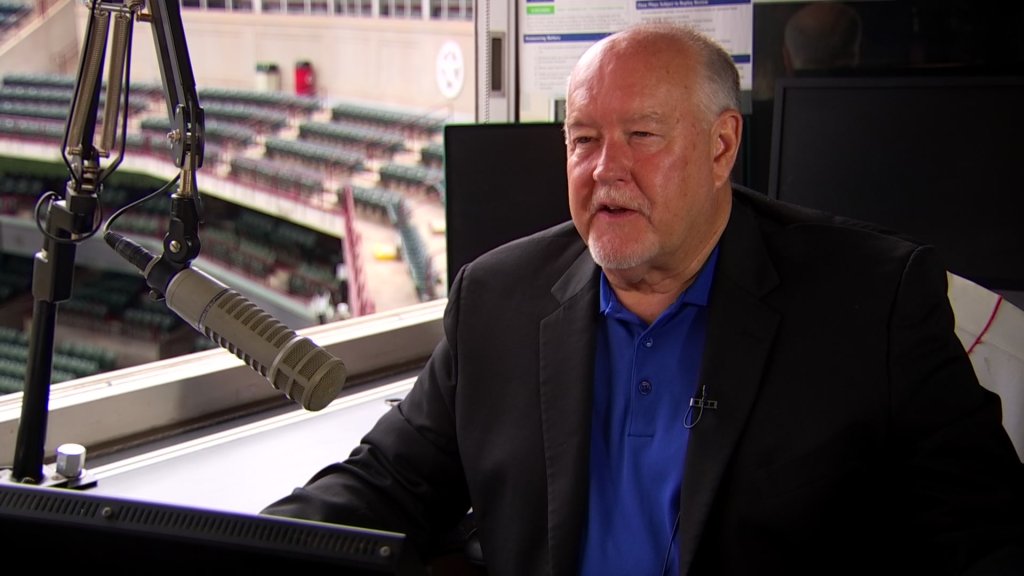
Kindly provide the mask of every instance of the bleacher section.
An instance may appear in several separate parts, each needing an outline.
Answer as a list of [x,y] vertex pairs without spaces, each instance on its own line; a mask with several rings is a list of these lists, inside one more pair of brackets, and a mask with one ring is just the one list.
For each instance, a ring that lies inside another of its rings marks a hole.
[[[436,299],[436,277],[426,240],[412,215],[413,206],[427,203],[443,210],[443,120],[430,114],[379,109],[363,105],[331,103],[309,96],[204,87],[197,91],[205,114],[204,171],[261,191],[327,211],[345,211],[342,190],[353,190],[354,208],[365,216],[394,228],[409,275],[419,300]],[[314,299],[329,293],[332,303],[348,302],[347,286],[359,281],[359,266],[343,266],[342,246],[360,246],[339,241],[352,231],[338,228],[332,237],[279,219],[260,225],[254,211],[228,208],[213,189],[203,196],[207,214],[202,233],[203,255],[295,299]],[[69,76],[38,74],[6,74],[0,86],[0,157],[4,140],[41,143],[58,151],[75,81]],[[85,291],[62,306],[62,315],[82,326],[118,326],[109,329],[158,339],[179,326],[159,314],[160,303],[152,309],[134,297],[110,301]],[[129,125],[125,156],[170,161],[168,134],[171,129],[161,86],[132,82],[130,93]],[[58,178],[0,169],[0,214],[28,220],[41,193],[64,190],[67,169],[57,165]],[[113,228],[126,234],[161,239],[167,229],[168,199],[148,202],[123,215]],[[156,189],[118,185],[113,177],[102,190],[103,215]],[[0,305],[6,291],[23,292],[28,286],[0,284]],[[366,304],[358,314],[374,310],[371,284]],[[211,211],[234,212],[210,218]],[[211,180],[200,178],[201,188]],[[354,222],[345,217],[346,229]]]
[[387,189],[352,187],[352,194],[357,207],[385,218],[398,229],[401,241],[401,251],[403,257],[408,263],[419,298],[425,301],[434,298],[433,287],[436,282],[436,273],[432,265],[431,258],[422,237],[416,227],[410,222],[409,211],[405,197],[398,193]]
[[[67,78],[41,75],[16,75],[4,77],[4,83],[0,90],[0,102],[11,105],[18,104],[30,111],[34,107],[44,108],[51,107],[63,107],[64,112],[59,119],[64,120],[74,95],[74,86]],[[137,97],[129,99],[129,113],[137,113],[145,109],[152,98],[161,93],[150,85],[131,84],[130,93]],[[105,106],[105,92],[100,93],[100,110]]]
[[334,176],[341,174],[351,174],[364,169],[365,159],[363,155],[340,147],[300,140],[294,140],[279,138],[268,138],[265,143],[266,156],[272,159],[283,159],[306,165]]
[[[0,135],[25,141],[58,144],[63,141],[66,121],[74,91],[74,81],[72,77],[41,74],[9,74],[3,77],[3,84],[0,88]],[[129,109],[129,118],[141,116],[152,106],[154,98],[161,97],[162,91],[161,87],[148,84],[132,83],[130,88]],[[129,141],[129,146],[137,150],[156,149],[150,140],[141,141],[136,137],[134,142]],[[100,111],[105,105],[105,92],[100,93]],[[166,133],[160,135],[161,144],[166,141]]]
[[[11,73],[3,77],[3,87],[17,87],[43,89],[62,90],[71,94],[75,87],[75,81],[73,77],[65,75],[47,74]],[[163,90],[161,86],[151,83],[131,82],[130,87],[130,94],[134,96],[142,96],[149,99],[162,97]]]
[[50,143],[59,146],[64,134],[64,124],[42,120],[19,118],[0,118],[0,137],[7,136],[20,140]]
[[209,223],[204,230],[204,253],[255,278],[273,278],[277,282],[275,288],[296,298],[305,299],[327,293],[333,302],[347,302],[347,283],[338,277],[338,268],[344,264],[340,241],[336,238],[238,206],[208,198]]
[[32,263],[29,259],[11,256],[0,253],[0,306],[14,299],[30,295],[32,276]]
[[65,122],[68,111],[68,106],[66,102],[60,105],[26,103],[15,99],[8,99],[6,100],[0,100],[0,116],[6,117],[27,118]]
[[376,128],[367,128],[355,124],[334,122],[328,123],[308,122],[299,126],[299,137],[311,141],[329,144],[338,147],[361,150],[367,157],[391,159],[398,153],[407,149],[407,139],[399,133]]
[[443,170],[444,160],[444,147],[443,142],[431,142],[421,148],[420,153],[420,163],[425,167],[438,170]]
[[368,189],[370,188],[354,187],[352,188],[355,204],[359,207],[367,209],[393,222],[398,221],[397,213],[405,199],[398,193],[390,190],[378,188]]
[[23,19],[31,13],[33,7],[29,4],[25,4],[12,2],[0,2],[0,38],[14,30],[20,25]]
[[293,95],[277,92],[265,92],[212,88],[198,89],[197,92],[202,107],[208,104],[244,105],[257,108],[283,111],[291,117],[306,116],[321,109],[322,105],[318,99],[308,96]]
[[275,190],[300,196],[312,197],[324,191],[324,176],[321,172],[298,165],[286,162],[279,162],[263,158],[235,157],[230,162],[232,176],[242,182],[256,185],[268,190]]
[[[77,269],[72,299],[60,304],[59,327],[83,327],[94,333],[153,342],[157,345],[174,331],[195,332],[161,303],[150,301],[143,278],[114,273]],[[56,383],[101,373],[120,367],[116,351],[88,341],[74,340],[57,343],[54,348],[51,381]],[[21,326],[0,325],[0,394],[21,391],[26,377],[29,351],[29,336]],[[3,271],[0,275],[0,303],[7,311],[16,304],[31,305],[31,293],[32,259],[0,254]],[[4,315],[21,318],[13,314]]]
[[336,105],[331,108],[331,120],[336,121],[346,121],[397,132],[409,138],[422,139],[429,139],[439,135],[443,130],[444,122],[430,115],[408,113],[374,108],[366,106],[345,103]]
[[402,254],[409,266],[417,292],[421,300],[425,301],[434,298],[433,287],[437,282],[431,264],[431,259],[421,236],[411,224],[408,210],[404,201],[395,212],[396,219],[395,223],[400,233]]
[[157,342],[169,336],[172,331],[179,328],[191,330],[183,321],[163,305],[155,306],[151,305],[144,279],[137,275],[127,275],[109,272],[95,273],[78,273],[72,299],[61,304],[61,323],[121,337]]
[[239,124],[253,131],[261,134],[278,131],[286,127],[289,122],[288,114],[280,111],[254,106],[239,104],[223,104],[215,102],[202,105],[207,123],[211,121],[226,124]]
[[385,187],[401,191],[405,191],[439,195],[445,175],[441,169],[412,165],[389,163],[380,167],[379,171],[381,184]]
[[63,186],[63,182],[25,175],[0,173],[0,214],[13,215],[23,214],[28,217],[41,194],[49,190],[59,190],[58,186]]
[[[257,131],[238,124],[206,120],[205,125],[205,142],[224,149],[243,149],[253,144],[256,140]],[[141,129],[144,134],[148,133],[153,136],[164,136],[172,130],[169,119],[162,117],[150,117],[141,121]]]

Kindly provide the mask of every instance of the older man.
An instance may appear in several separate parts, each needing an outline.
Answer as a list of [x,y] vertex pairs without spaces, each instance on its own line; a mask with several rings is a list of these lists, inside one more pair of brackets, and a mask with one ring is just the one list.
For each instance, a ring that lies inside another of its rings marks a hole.
[[472,508],[488,572],[495,575],[891,573],[958,573],[982,562],[1005,567],[1020,560],[1022,466],[1000,423],[999,399],[979,386],[953,329],[943,269],[931,250],[857,224],[787,206],[729,184],[740,139],[737,72],[726,52],[692,30],[645,24],[610,36],[586,51],[569,78],[566,126],[571,222],[508,244],[464,267],[453,284],[444,322],[445,335],[405,401],[385,415],[348,459],[325,469],[265,512],[402,531],[423,540],[458,523]]

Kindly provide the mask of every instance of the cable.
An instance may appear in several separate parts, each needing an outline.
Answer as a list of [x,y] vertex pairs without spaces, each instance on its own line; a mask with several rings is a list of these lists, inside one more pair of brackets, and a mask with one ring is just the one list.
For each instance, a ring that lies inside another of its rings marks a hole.
[[180,172],[169,181],[157,190],[143,197],[123,206],[113,213],[104,225],[103,228],[104,233],[108,232],[114,221],[129,210],[156,197],[165,193],[179,181],[180,177]]
[[95,235],[99,230],[99,223],[102,222],[102,205],[97,201],[98,211],[94,218],[92,230],[85,234],[77,238],[61,238],[54,235],[44,228],[40,213],[40,209],[45,201],[54,197],[59,197],[58,194],[52,191],[47,191],[38,199],[34,208],[34,214],[35,224],[37,228],[43,236],[59,244],[78,244],[87,240]]
[[673,546],[680,522],[681,510],[679,511],[675,519],[668,543],[668,547],[665,554],[662,568],[660,572],[661,576],[665,576],[673,550]]
[[[79,244],[93,237],[100,229],[100,224],[103,220],[103,211],[100,193],[104,181],[116,170],[123,160],[126,147],[130,97],[130,76],[132,50],[128,49],[125,55],[123,78],[123,106],[120,117],[120,140],[116,159],[98,174],[96,182],[96,199],[98,210],[95,216],[91,230],[77,238],[59,238],[44,228],[41,210],[48,202],[52,203],[54,198],[62,198],[56,192],[48,191],[40,196],[35,205],[33,213],[36,227],[45,238],[60,244]],[[81,178],[74,168],[67,155],[69,129],[65,129],[62,145],[62,157],[76,188],[81,186]],[[86,46],[94,33],[93,23],[99,0],[91,0],[90,13],[87,29]],[[68,127],[73,120],[75,112],[74,103],[81,97],[82,83],[77,81],[72,100],[72,109],[68,116]],[[131,46],[133,35],[133,27],[129,25],[126,31],[126,45]],[[79,79],[86,68],[87,57],[82,57],[79,69]],[[124,210],[120,210],[115,214],[119,216]],[[106,102],[105,106],[114,105],[110,102]],[[134,18],[134,13],[130,13],[129,18]],[[155,193],[142,200],[152,197]],[[166,190],[166,186],[159,191]]]
[[967,350],[967,354],[970,355],[978,344],[980,344],[983,338],[992,325],[996,317],[1001,304],[1004,299],[1002,295],[997,295],[997,299],[988,320],[974,341]]

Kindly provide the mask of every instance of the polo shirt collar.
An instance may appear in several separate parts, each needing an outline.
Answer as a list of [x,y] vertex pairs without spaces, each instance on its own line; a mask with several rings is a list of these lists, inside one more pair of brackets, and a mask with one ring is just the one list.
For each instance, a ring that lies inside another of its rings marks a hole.
[[[672,315],[683,305],[707,306],[719,250],[718,244],[712,252],[702,267],[693,283],[683,291],[674,303],[660,315],[662,316]],[[600,295],[599,312],[606,317],[621,317],[625,314],[631,317],[635,316],[621,305],[602,270],[600,277]]]

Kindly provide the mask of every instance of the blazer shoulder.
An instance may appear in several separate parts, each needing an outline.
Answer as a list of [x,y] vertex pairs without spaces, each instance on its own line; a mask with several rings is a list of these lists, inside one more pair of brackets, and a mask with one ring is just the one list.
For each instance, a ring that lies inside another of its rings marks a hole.
[[470,268],[474,277],[491,277],[506,278],[510,276],[538,280],[538,276],[548,272],[560,275],[571,265],[586,247],[571,220],[524,237],[506,243],[483,254],[465,266],[463,272],[469,273]]
[[841,216],[777,200],[745,188],[736,187],[734,197],[738,203],[752,212],[766,236],[783,242],[788,238],[801,241],[815,240],[829,244],[834,242],[839,246],[856,246],[866,250],[874,248],[886,253],[911,253],[928,244],[904,232],[888,228],[878,224]]

